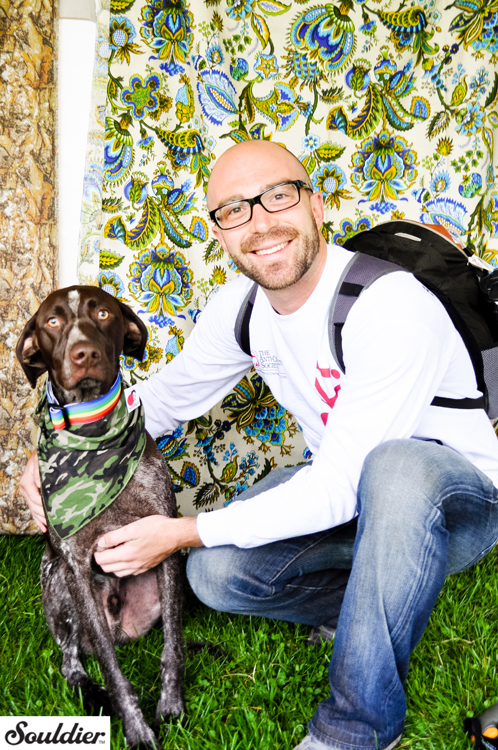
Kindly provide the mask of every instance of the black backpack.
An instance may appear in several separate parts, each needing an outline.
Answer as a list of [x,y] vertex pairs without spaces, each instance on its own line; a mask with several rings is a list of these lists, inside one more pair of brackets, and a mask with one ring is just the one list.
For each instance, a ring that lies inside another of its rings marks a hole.
[[[332,298],[329,313],[329,339],[332,353],[341,370],[345,372],[342,349],[342,329],[351,308],[363,290],[385,274],[400,270],[410,272],[441,301],[467,348],[475,371],[477,386],[483,395],[478,398],[453,399],[434,397],[432,405],[450,408],[484,408],[491,419],[498,418],[498,321],[494,299],[498,299],[498,270],[489,273],[494,268],[473,254],[467,247],[463,250],[436,230],[413,221],[398,220],[382,223],[372,229],[356,234],[345,242],[343,247],[356,252],[345,269]],[[236,320],[234,333],[237,342],[243,351],[250,355],[249,324],[258,287],[254,283],[243,301]]]

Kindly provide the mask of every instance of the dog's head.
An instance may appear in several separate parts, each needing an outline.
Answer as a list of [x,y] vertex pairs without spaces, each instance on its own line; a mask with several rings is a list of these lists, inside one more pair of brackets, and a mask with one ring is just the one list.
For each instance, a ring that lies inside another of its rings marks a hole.
[[26,325],[17,345],[16,354],[30,384],[34,387],[39,376],[48,370],[56,396],[63,404],[94,399],[107,392],[113,384],[119,370],[119,357],[121,353],[142,360],[147,340],[147,330],[145,325],[129,307],[96,286],[73,286],[52,292]]

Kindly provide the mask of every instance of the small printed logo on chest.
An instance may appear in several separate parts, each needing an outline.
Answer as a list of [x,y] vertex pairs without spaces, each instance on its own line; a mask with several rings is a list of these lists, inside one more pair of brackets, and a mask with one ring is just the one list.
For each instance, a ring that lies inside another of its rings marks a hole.
[[251,354],[253,361],[253,365],[258,372],[262,375],[277,375],[282,378],[287,378],[282,361],[268,350],[251,350]]
[[[336,381],[341,378],[341,373],[337,369],[321,368],[317,362],[316,368],[319,374],[315,380],[315,388],[323,401],[324,401],[331,410],[334,406],[341,389],[341,384],[334,385],[334,380]],[[330,412],[328,411],[320,414],[323,423],[325,426]],[[328,394],[333,392],[333,396]]]

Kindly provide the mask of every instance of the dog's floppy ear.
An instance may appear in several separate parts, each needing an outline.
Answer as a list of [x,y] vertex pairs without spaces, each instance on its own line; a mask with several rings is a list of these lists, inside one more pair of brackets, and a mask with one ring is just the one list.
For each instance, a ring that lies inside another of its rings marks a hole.
[[124,322],[124,334],[123,355],[130,356],[139,360],[143,359],[148,336],[148,331],[145,325],[130,307],[119,300],[116,300],[120,307]]
[[16,346],[16,355],[32,388],[36,387],[36,382],[39,376],[47,371],[47,367],[42,357],[38,344],[36,336],[36,323],[37,313],[27,323]]

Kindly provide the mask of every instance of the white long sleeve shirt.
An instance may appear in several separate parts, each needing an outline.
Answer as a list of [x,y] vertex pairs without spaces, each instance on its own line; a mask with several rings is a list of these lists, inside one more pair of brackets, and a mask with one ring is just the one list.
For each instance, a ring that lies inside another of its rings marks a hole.
[[207,306],[182,351],[167,367],[136,388],[144,404],[147,430],[155,437],[211,409],[253,365],[272,391],[278,402],[295,415],[314,459],[287,482],[245,502],[233,501],[228,507],[198,516],[198,533],[206,547],[228,544],[246,548],[322,530],[350,521],[356,515],[356,493],[363,463],[369,451],[386,440],[405,438],[436,439],[464,456],[498,485],[498,442],[485,412],[429,406],[435,395],[452,398],[478,398],[473,366],[463,342],[439,300],[409,274],[401,271],[384,276],[363,292],[351,310],[341,333],[346,374],[342,374],[332,356],[328,336],[328,319],[331,297],[352,254],[340,246],[331,246],[320,281],[307,302],[291,315],[278,315],[259,288],[250,323],[251,358],[242,352],[234,338],[235,319],[252,282],[242,276],[226,285]]

